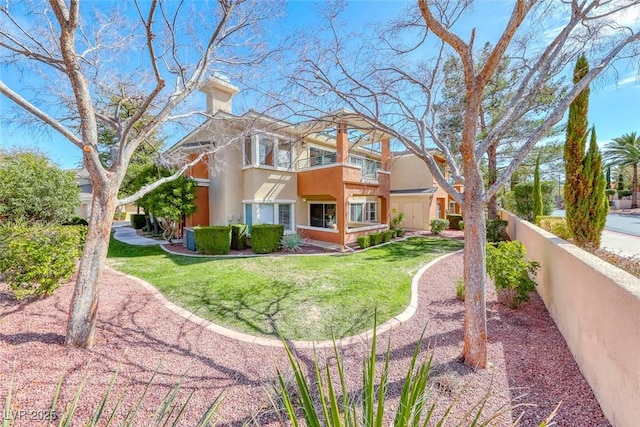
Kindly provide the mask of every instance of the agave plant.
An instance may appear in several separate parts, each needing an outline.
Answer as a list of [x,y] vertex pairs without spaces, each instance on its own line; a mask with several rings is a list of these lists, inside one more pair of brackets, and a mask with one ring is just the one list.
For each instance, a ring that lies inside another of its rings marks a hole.
[[[328,365],[322,370],[316,353],[314,360],[313,382],[306,378],[300,363],[285,342],[285,347],[295,379],[295,387],[292,389],[279,369],[278,376],[281,397],[287,416],[294,427],[300,426],[303,417],[305,426],[312,427],[328,426],[333,427],[381,427],[389,424],[385,420],[393,418],[393,427],[443,426],[459,398],[455,398],[445,409],[442,415],[436,416],[437,399],[430,392],[429,380],[432,364],[432,357],[423,362],[418,362],[422,340],[422,336],[418,341],[406,373],[398,404],[394,414],[389,414],[386,404],[389,379],[390,348],[388,343],[381,374],[378,379],[376,373],[376,328],[374,324],[373,334],[370,351],[363,363],[362,382],[362,394],[359,399],[351,399],[346,385],[344,368],[340,354],[334,341],[333,350],[337,366],[337,379],[332,375]],[[490,390],[483,397],[466,410],[462,421],[457,425],[482,426],[489,425],[504,413],[513,409],[510,405],[500,408],[492,414],[485,414],[485,405],[490,396]],[[557,411],[558,407],[540,423],[540,427],[548,426]],[[520,417],[512,425],[519,425]],[[516,407],[525,405],[519,403]]]

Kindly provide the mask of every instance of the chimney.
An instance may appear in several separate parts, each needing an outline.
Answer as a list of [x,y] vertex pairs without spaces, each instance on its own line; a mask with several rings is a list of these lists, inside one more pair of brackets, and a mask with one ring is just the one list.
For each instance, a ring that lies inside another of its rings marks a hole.
[[232,113],[232,99],[235,94],[239,92],[239,88],[231,84],[228,77],[218,73],[214,73],[214,75],[208,78],[199,89],[202,92],[206,94],[206,109],[209,114],[214,114],[219,110],[229,113]]

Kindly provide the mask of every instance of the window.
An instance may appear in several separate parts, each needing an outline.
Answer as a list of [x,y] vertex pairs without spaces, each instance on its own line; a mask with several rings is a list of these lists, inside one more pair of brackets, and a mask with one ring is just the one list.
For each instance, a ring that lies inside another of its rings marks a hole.
[[291,146],[290,142],[286,141],[279,141],[277,148],[277,160],[278,158],[277,167],[289,169],[291,168],[291,161],[292,155],[291,150]]
[[292,220],[291,222],[292,216],[291,212],[292,210],[292,204],[278,204],[278,224],[284,225],[284,230],[292,230]]
[[368,222],[377,222],[377,203],[373,202],[367,202],[365,205],[365,221]]
[[377,222],[377,202],[367,202],[365,203],[352,203],[349,210],[350,216],[349,218],[351,222]]
[[294,229],[293,221],[293,204],[289,203],[280,204],[276,203],[245,203],[245,221],[250,231],[252,224],[283,224],[285,230],[290,231]]
[[313,227],[326,228],[336,228],[336,203],[309,203],[309,225]]
[[363,222],[363,204],[350,204],[350,221],[353,222]]
[[454,201],[449,201],[448,213],[453,214],[456,212],[456,204],[458,204]]
[[314,147],[309,147],[309,165],[312,166],[326,165],[327,164],[335,163],[336,159],[336,153],[331,151],[321,149]]
[[274,204],[255,204],[255,223],[266,224],[274,224]]
[[244,143],[244,164],[245,166],[252,165],[253,163],[252,137],[246,137]]
[[252,204],[246,204],[245,207],[245,223],[247,224],[248,232],[250,233],[252,225],[252,216],[253,218],[252,211]]
[[259,165],[274,166],[274,140],[260,135],[259,140]]

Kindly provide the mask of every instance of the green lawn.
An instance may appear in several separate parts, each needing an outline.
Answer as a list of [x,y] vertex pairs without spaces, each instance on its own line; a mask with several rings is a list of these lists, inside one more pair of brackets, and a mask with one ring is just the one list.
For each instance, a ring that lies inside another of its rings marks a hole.
[[141,278],[151,283],[176,304],[218,324],[253,335],[274,337],[280,334],[288,339],[313,340],[330,339],[333,333],[336,338],[355,334],[371,328],[375,308],[378,313],[379,324],[398,314],[409,304],[411,279],[420,267],[442,254],[460,249],[462,242],[433,238],[413,238],[356,254],[324,256],[259,257],[230,259],[214,258],[200,258],[170,255],[158,247],[131,246],[112,239],[109,251],[110,265],[119,270]]

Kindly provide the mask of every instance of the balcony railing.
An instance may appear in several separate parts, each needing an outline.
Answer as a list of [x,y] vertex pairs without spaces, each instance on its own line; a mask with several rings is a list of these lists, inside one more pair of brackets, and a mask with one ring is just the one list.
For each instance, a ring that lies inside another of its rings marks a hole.
[[[377,182],[377,172],[382,169],[381,162],[363,157],[354,155],[350,155],[348,159],[348,163],[357,166],[359,166],[362,171],[362,182]],[[336,163],[336,153],[326,153],[324,154],[304,159],[298,160],[296,164],[296,169],[301,170],[320,166],[329,165]]]
[[377,171],[382,170],[381,166],[381,162],[374,160],[368,159],[360,156],[350,155],[349,158],[349,163],[356,165],[361,167],[362,173],[362,181],[377,181]]
[[306,169],[319,166],[328,165],[336,163],[336,153],[326,153],[324,154],[304,159],[297,160],[296,167],[298,170],[302,169]]

